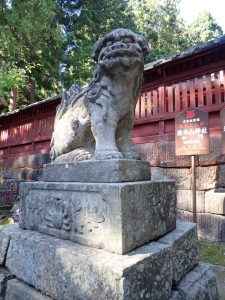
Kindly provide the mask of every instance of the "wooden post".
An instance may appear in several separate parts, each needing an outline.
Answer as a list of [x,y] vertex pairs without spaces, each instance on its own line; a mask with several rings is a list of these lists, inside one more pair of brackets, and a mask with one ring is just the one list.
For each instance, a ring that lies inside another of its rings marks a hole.
[[196,223],[197,223],[197,211],[196,206],[197,208],[196,201],[196,180],[195,163],[195,155],[192,155],[191,158],[192,177],[192,196],[193,212],[193,222]]

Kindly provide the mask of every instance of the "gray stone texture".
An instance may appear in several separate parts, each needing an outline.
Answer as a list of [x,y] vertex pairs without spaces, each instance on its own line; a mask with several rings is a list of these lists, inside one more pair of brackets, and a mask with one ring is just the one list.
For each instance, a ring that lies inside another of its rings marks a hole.
[[61,238],[71,240],[86,245],[101,248],[110,251],[122,254],[142,245],[147,242],[163,235],[170,231],[175,229],[176,223],[176,195],[174,182],[170,181],[144,181],[142,182],[112,183],[111,184],[99,183],[48,183],[44,182],[28,183],[22,183],[20,187],[21,211],[20,227],[34,230]]
[[83,89],[77,85],[72,85],[69,91],[65,92],[62,97],[61,102],[57,109],[53,133],[51,143],[51,159],[57,162],[94,159],[98,160],[113,159],[137,159],[139,156],[135,151],[132,143],[131,134],[134,118],[134,110],[137,102],[141,87],[144,67],[144,57],[148,50],[147,40],[142,36],[135,33],[127,29],[123,29],[119,28],[109,33],[95,44],[94,51],[92,57],[96,63],[96,67],[93,78],[88,87]]
[[103,160],[101,161],[86,161],[70,163],[55,163],[44,165],[43,172],[43,180],[47,182],[92,182],[101,183],[99,182],[107,183],[120,182],[135,181],[150,180],[151,178],[150,164],[148,162],[135,160]]
[[205,212],[208,213],[216,214],[221,215],[225,215],[225,189],[212,189],[214,190],[207,191],[205,194]]
[[197,233],[197,229],[195,224],[183,222],[177,222],[176,230],[175,230],[168,234],[158,240],[158,242],[163,243],[170,245],[172,254],[173,278],[173,282],[177,284],[182,278],[198,264],[199,258],[198,240]]
[[181,221],[188,222],[193,222],[193,213],[191,212],[186,211],[179,209],[177,209],[176,212],[177,219]]
[[176,182],[176,188],[182,190],[190,190],[191,188],[191,172],[190,168],[165,168],[151,167],[151,175],[153,180],[175,180]]
[[[1,267],[0,268],[0,300],[6,299],[5,298],[5,294],[7,285],[9,280],[11,281],[11,280],[16,277],[5,268]],[[13,299],[12,297],[11,299]],[[15,297],[14,299],[16,299]]]
[[212,268],[210,265],[201,263],[200,265],[195,268],[191,272],[187,274],[181,282],[176,288],[180,295],[182,300],[184,299],[187,300],[208,300],[206,299],[215,300],[219,300],[219,298],[216,283],[216,279],[214,273],[212,272]]
[[[186,211],[191,212],[193,211],[192,192],[191,190],[177,190],[177,207],[178,209]],[[197,212],[200,212],[204,213],[205,211],[205,192],[203,191],[197,191],[196,196],[196,200],[197,206],[196,204],[197,210]]]
[[7,287],[5,298],[5,300],[50,300],[53,299],[49,297],[44,295],[40,292],[38,291],[34,288],[17,279],[13,279],[8,282]]
[[[18,229],[14,226],[10,226],[6,233],[10,236],[10,243],[7,254],[6,265],[9,270],[17,277],[54,299],[61,300],[70,300],[74,299],[85,300],[128,300],[151,299],[158,300],[167,299],[171,296],[172,278],[172,264],[170,246],[162,243],[152,242],[137,249],[125,255],[120,255],[62,240],[35,232]],[[6,228],[1,228],[0,231],[4,232]]]
[[201,238],[209,240],[221,242],[225,242],[225,216],[213,214],[205,213],[204,214],[200,213],[198,215],[198,233]]
[[209,166],[205,167],[197,167],[196,170],[196,186],[197,190],[207,190],[215,188],[216,186],[218,175],[217,177],[218,171],[218,166]]

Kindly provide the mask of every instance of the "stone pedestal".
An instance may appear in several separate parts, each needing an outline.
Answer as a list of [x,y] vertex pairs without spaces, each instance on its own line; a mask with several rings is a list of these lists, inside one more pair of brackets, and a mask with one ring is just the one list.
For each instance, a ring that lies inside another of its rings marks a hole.
[[[198,244],[196,226],[189,223],[175,222],[176,193],[174,182],[170,181],[149,181],[150,176],[145,163],[126,160],[117,161],[113,160],[99,163],[102,169],[94,172],[94,168],[98,166],[97,162],[90,162],[70,164],[55,164],[44,167],[44,182],[28,183],[23,183],[20,188],[21,206],[21,215],[20,226],[11,226],[0,228],[0,265],[15,278],[8,281],[4,291],[4,299],[14,299],[99,300],[135,300],[146,299],[163,300],[188,299],[199,300],[209,298],[213,300],[218,299],[214,276],[207,266],[199,266]],[[104,173],[108,170],[112,170],[112,176],[107,175],[108,183],[104,182]],[[194,281],[194,292],[189,288]],[[73,182],[69,182],[69,178],[73,178]],[[200,279],[204,273],[204,280]],[[136,175],[140,174],[139,181]],[[87,182],[81,182],[84,178]]]

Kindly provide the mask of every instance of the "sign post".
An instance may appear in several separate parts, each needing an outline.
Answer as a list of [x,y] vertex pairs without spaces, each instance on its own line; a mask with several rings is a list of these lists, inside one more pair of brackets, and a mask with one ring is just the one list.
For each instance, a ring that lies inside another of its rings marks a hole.
[[192,179],[192,190],[193,212],[193,222],[197,224],[197,216],[196,193],[196,183],[195,160],[195,155],[204,154],[209,154],[209,133],[208,116],[208,112],[198,108],[190,108],[178,114],[175,118],[175,135],[176,155],[191,155]]
[[220,111],[221,123],[222,139],[222,153],[225,154],[225,108]]

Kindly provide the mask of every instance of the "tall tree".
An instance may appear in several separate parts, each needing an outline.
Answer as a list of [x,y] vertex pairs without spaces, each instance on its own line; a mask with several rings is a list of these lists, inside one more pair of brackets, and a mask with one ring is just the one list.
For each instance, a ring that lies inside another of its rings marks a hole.
[[196,19],[189,25],[187,29],[188,35],[189,45],[192,46],[204,43],[210,40],[222,35],[223,31],[216,21],[208,11],[204,11],[200,12]]
[[54,23],[56,12],[56,4],[51,0],[12,0],[10,3],[6,0],[6,8],[3,10],[0,27],[0,38],[2,43],[0,45],[0,64],[6,64],[16,68],[19,73],[25,72],[27,80],[25,86],[25,96],[32,102],[40,98],[48,96],[50,91],[52,91],[55,83],[59,77],[59,64],[63,55],[61,47],[63,42],[60,27]]
[[71,78],[78,83],[82,85],[87,83],[90,79],[92,75],[93,63],[90,58],[94,45],[97,40],[108,32],[119,27],[124,27],[132,29],[136,29],[133,20],[133,16],[129,8],[126,0],[83,0],[78,14],[73,27],[72,40],[70,35],[70,44],[67,49],[66,52],[63,69],[63,81],[67,85],[71,83]]
[[186,34],[185,27],[183,21],[179,15],[180,14],[179,7],[179,0],[165,0],[161,1],[157,0],[130,0],[129,3],[132,9],[135,16],[135,23],[139,31],[147,37],[149,41],[150,47],[150,53],[148,57],[148,61],[152,61],[166,56],[180,51],[187,47]]

